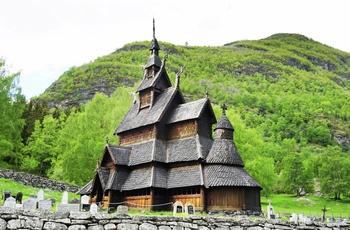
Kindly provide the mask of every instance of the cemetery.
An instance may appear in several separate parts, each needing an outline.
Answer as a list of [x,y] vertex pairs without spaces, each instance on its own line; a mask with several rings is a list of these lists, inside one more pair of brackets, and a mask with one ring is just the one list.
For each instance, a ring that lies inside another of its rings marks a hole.
[[310,216],[294,213],[287,219],[275,212],[271,200],[263,215],[257,216],[245,211],[206,212],[208,213],[197,211],[195,205],[189,202],[184,204],[180,201],[177,201],[172,204],[172,216],[168,216],[152,215],[145,215],[141,212],[136,214],[125,205],[119,205],[116,209],[104,208],[100,205],[89,203],[90,197],[86,195],[82,196],[80,200],[74,198],[68,201],[68,191],[62,191],[62,198],[56,205],[55,211],[52,207],[56,201],[49,197],[45,196],[44,192],[41,188],[36,195],[32,195],[27,199],[19,201],[7,191],[3,192],[3,206],[0,206],[0,229],[160,229],[164,230],[179,229],[246,229],[250,230],[265,229],[321,229],[325,230],[336,229],[349,229],[350,221],[350,217],[346,218],[329,218],[323,219],[322,216]]

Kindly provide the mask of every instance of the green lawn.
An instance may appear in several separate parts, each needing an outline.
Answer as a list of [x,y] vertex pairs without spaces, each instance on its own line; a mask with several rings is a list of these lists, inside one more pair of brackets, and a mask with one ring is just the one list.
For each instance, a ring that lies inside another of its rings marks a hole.
[[[4,191],[11,190],[11,195],[14,196],[18,193],[16,192],[22,192],[23,195],[22,200],[28,199],[31,195],[37,195],[40,188],[36,188],[28,186],[25,186],[21,184],[8,179],[0,178],[0,190],[2,195]],[[62,192],[45,189],[43,189],[44,193],[44,199],[52,198],[56,200],[56,204],[60,204],[62,197]],[[68,201],[72,199],[73,198],[79,198],[80,200],[80,196],[73,193],[67,193],[69,194],[68,199]],[[1,198],[0,205],[3,205],[3,201]],[[56,210],[56,209],[55,205],[52,210]]]
[[264,213],[267,213],[268,200],[271,200],[271,203],[274,208],[275,213],[281,214],[281,216],[287,215],[287,216],[293,213],[308,215],[314,215],[321,216],[323,207],[325,206],[330,209],[326,212],[326,216],[330,217],[334,216],[335,217],[350,217],[350,200],[340,200],[336,201],[332,199],[315,196],[308,196],[298,197],[286,194],[279,194],[277,195],[272,195],[268,198],[262,197],[261,202]]
[[[332,215],[335,217],[350,217],[350,200],[345,200],[335,201],[331,199],[314,196],[303,196],[301,198],[286,194],[270,195],[269,198],[263,197],[261,199],[262,209],[264,213],[267,213],[268,200],[271,200],[272,206],[274,207],[275,213],[280,214],[282,217],[291,215],[293,213],[308,215],[314,215],[321,216],[322,213],[321,209],[325,206],[330,210],[326,212],[326,216],[331,217]],[[0,178],[0,189],[1,193],[6,190],[11,190],[13,196],[19,191],[23,193],[23,200],[28,199],[32,195],[36,195],[40,189],[22,185],[11,180]],[[60,203],[62,198],[62,192],[44,189],[44,198],[52,198],[56,200],[56,204]],[[150,215],[150,212],[134,211],[130,210],[132,214]],[[75,198],[80,198],[80,196],[70,192],[68,200]],[[160,212],[156,215],[172,215],[172,212]],[[52,210],[55,211],[57,207],[53,206]],[[1,199],[0,205],[4,205]],[[152,212],[152,215],[156,214]]]

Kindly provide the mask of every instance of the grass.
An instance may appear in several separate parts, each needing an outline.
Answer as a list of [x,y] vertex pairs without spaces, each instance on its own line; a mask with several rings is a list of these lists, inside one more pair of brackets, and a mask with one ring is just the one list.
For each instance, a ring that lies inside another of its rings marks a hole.
[[[271,203],[274,208],[275,213],[279,214],[283,217],[287,217],[294,213],[307,215],[320,216],[322,215],[322,210],[325,206],[330,209],[326,213],[326,217],[341,217],[346,218],[350,216],[350,200],[338,200],[336,201],[332,199],[315,196],[309,196],[297,197],[286,194],[275,194],[268,197],[261,197],[261,204],[263,212],[267,213],[268,200],[271,200]],[[12,195],[16,195],[18,191],[23,193],[23,200],[28,199],[32,195],[36,195],[40,189],[29,186],[25,186],[21,184],[8,179],[0,178],[0,190],[2,195],[5,190],[12,190]],[[163,211],[155,212],[130,209],[129,212],[130,215],[147,215],[168,216],[172,216],[174,213],[167,211]],[[61,203],[62,196],[62,192],[44,189],[44,198],[52,198],[56,200],[56,204]],[[73,193],[69,193],[68,200],[75,198],[80,198],[80,196]],[[56,211],[56,206],[53,206],[52,211]],[[0,200],[0,205],[3,205],[3,199]]]
[[336,201],[333,199],[316,196],[308,196],[298,197],[286,194],[275,194],[277,195],[272,195],[268,198],[264,197],[261,198],[261,203],[264,213],[267,213],[268,200],[271,200],[271,203],[274,208],[275,213],[279,214],[282,216],[288,216],[293,213],[302,214],[309,216],[321,216],[324,206],[329,209],[326,213],[326,217],[346,217],[346,218],[350,216],[350,200],[338,200]]
[[[22,192],[23,196],[22,201],[29,198],[31,194],[32,195],[37,195],[40,188],[35,188],[30,186],[26,186],[8,179],[0,178],[0,190],[2,195],[4,191],[6,191],[10,190],[11,191],[11,195],[14,196],[18,193],[16,192]],[[56,200],[56,202],[52,209],[54,212],[56,209],[56,204],[57,204],[61,203],[62,197],[62,192],[53,190],[43,189],[44,193],[44,199],[52,198]],[[76,193],[68,193],[68,201],[73,198],[77,198],[80,199],[80,196],[75,194]],[[3,205],[3,201],[1,198],[0,204]]]

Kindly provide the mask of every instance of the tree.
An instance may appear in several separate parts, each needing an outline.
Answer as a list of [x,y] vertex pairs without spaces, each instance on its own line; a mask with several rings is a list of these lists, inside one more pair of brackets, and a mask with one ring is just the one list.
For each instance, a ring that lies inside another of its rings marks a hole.
[[285,192],[292,193],[296,193],[297,196],[301,196],[304,193],[314,192],[313,191],[314,184],[313,179],[314,178],[312,168],[308,161],[303,161],[302,155],[297,153],[291,153],[283,159],[282,181],[285,191]]
[[36,120],[34,130],[31,136],[29,137],[27,145],[23,149],[24,156],[21,167],[24,169],[43,176],[47,176],[47,172],[51,167],[52,161],[56,158],[57,154],[56,144],[55,143],[57,139],[58,133],[60,129],[60,122],[58,119],[54,119],[51,114],[44,117],[42,124],[40,120]]
[[[94,175],[94,171],[96,166],[96,162],[101,156],[105,144],[106,136],[110,136],[118,125],[130,106],[132,97],[129,96],[130,88],[118,89],[118,90],[109,98],[103,94],[96,94],[93,99],[84,109],[81,113],[75,113],[70,115],[66,121],[63,128],[59,131],[57,139],[57,147],[60,151],[57,158],[54,162],[54,166],[50,172],[50,177],[57,180],[62,180],[73,184],[82,185],[88,182]],[[117,143],[117,140],[110,138],[109,143]]]
[[277,178],[277,176],[275,172],[274,161],[272,158],[262,157],[258,157],[253,160],[249,161],[245,163],[245,168],[256,181],[260,184],[263,189],[261,192],[262,197],[263,196],[267,196],[273,193],[273,190],[276,184]]
[[20,73],[10,74],[7,68],[4,60],[0,58],[0,160],[7,163],[16,165],[19,163],[20,155],[20,151],[22,147],[21,138],[21,131],[24,124],[23,119],[21,119],[21,115],[23,111],[25,103],[25,97],[21,93],[21,89],[18,85],[18,82]]
[[350,161],[349,156],[341,151],[340,147],[332,147],[330,145],[320,158],[321,159],[321,163],[318,169],[319,179],[321,190],[322,193],[331,196],[333,196],[335,200],[341,199],[341,195],[349,195],[348,191],[350,190]]

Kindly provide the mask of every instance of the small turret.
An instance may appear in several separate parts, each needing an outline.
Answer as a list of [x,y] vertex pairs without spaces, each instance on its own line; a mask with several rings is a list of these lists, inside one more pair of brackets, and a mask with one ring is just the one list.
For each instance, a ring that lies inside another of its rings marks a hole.
[[227,139],[231,140],[233,139],[233,135],[234,129],[232,125],[226,115],[227,106],[224,104],[221,106],[222,110],[222,115],[220,119],[214,129],[214,139]]

